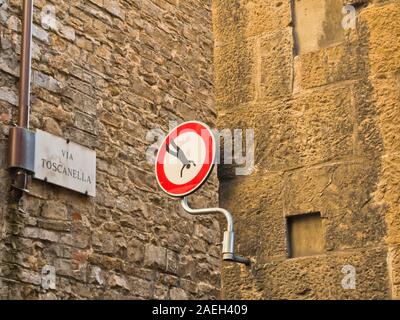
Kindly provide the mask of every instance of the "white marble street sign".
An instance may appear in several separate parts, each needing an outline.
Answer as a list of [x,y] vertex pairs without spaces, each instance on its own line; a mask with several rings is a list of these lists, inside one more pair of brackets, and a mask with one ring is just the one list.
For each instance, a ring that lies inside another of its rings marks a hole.
[[34,163],[35,173],[34,178],[41,180],[94,197],[96,194],[96,152],[83,146],[66,140],[62,138],[37,129],[35,137],[35,165]]

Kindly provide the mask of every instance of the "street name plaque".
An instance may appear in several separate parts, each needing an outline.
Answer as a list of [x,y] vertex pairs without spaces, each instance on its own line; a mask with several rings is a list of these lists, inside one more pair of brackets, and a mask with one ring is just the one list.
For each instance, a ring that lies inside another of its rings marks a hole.
[[66,140],[62,138],[37,129],[35,137],[35,160],[34,165],[35,171],[34,178],[41,180],[81,193],[94,197],[96,194],[96,152],[83,146]]

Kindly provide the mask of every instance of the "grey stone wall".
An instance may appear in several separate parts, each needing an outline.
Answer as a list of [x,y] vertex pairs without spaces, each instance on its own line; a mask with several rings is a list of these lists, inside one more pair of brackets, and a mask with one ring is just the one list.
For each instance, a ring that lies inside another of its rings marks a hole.
[[[30,192],[17,205],[9,200],[10,178],[6,163],[8,129],[17,117],[17,111],[21,20],[21,0],[0,0],[0,257],[0,297],[15,299],[94,299],[98,298],[169,299],[218,298],[220,287],[220,227],[212,218],[195,218],[184,214],[177,201],[168,199],[157,187],[152,166],[146,162],[145,152],[150,143],[145,140],[148,130],[159,127],[166,131],[170,121],[197,119],[213,126],[216,115],[212,95],[212,44],[210,1],[198,0],[151,0],[119,1],[95,0],[35,1],[34,18],[33,75],[31,125],[97,150],[97,197],[92,199],[67,190],[37,181],[30,181]],[[214,176],[199,195],[192,197],[193,206],[216,206],[218,182]],[[48,290],[42,288],[42,270],[44,266],[55,267],[56,287]]]

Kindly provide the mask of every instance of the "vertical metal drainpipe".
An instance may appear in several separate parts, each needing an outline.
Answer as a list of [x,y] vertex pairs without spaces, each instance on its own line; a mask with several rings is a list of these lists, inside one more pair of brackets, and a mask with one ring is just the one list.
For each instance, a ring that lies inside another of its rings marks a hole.
[[18,126],[24,128],[29,129],[30,98],[31,78],[32,45],[32,35],[33,13],[33,0],[23,0],[23,26],[22,33],[21,60],[20,77],[19,100],[19,111]]
[[22,29],[21,58],[20,67],[19,101],[18,110],[18,122],[16,127],[11,128],[9,139],[9,164],[14,173],[13,191],[15,198],[21,198],[23,193],[27,191],[28,176],[33,170],[34,136],[29,130],[30,101],[31,83],[32,44],[33,5],[33,0],[23,0],[23,6]]

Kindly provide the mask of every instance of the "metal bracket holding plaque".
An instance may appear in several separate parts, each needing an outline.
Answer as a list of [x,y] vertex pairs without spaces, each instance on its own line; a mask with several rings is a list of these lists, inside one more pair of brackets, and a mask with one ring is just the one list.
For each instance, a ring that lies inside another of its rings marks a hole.
[[[96,152],[85,147],[65,139],[40,130],[33,132],[27,129],[20,127],[14,127],[10,129],[9,138],[9,169],[24,170],[34,175],[33,178],[50,183],[94,197],[96,193]],[[24,189],[23,192],[30,192]]]
[[206,215],[219,213],[224,215],[227,221],[227,230],[224,234],[222,246],[222,252],[223,260],[250,265],[250,259],[235,255],[234,250],[234,225],[233,218],[230,212],[221,208],[193,209],[189,206],[187,196],[198,190],[207,179],[211,173],[214,166],[216,154],[216,145],[214,136],[209,127],[202,123],[193,121],[182,124],[176,128],[166,137],[159,150],[156,162],[156,175],[157,181],[162,190],[172,197],[181,198],[183,209],[188,213],[194,215]]

